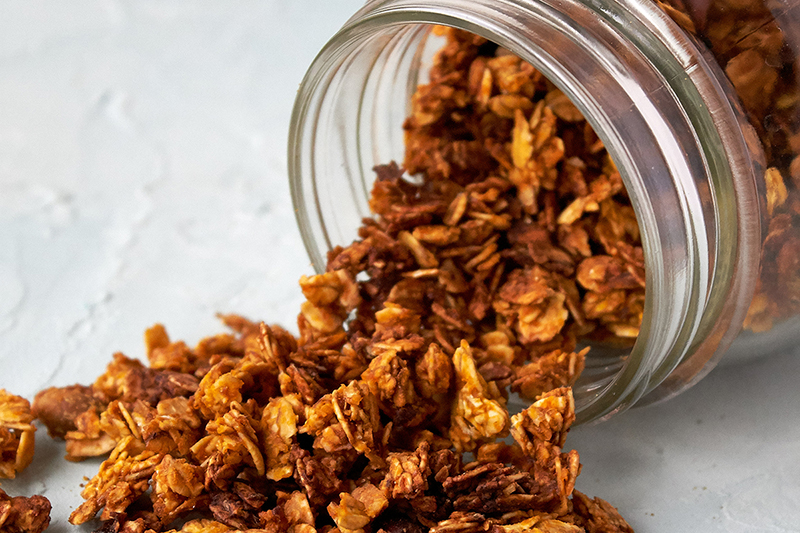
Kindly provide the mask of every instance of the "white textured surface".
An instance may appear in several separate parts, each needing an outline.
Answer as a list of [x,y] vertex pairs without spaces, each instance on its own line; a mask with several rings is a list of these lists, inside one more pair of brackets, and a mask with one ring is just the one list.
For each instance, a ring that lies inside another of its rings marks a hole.
[[[286,177],[285,141],[295,89],[313,56],[362,0],[277,0],[214,2],[75,0],[68,3],[0,0],[0,386],[30,398],[42,387],[92,381],[116,350],[142,357],[142,331],[157,320],[166,324],[173,337],[194,341],[219,329],[214,312],[235,312],[292,326],[301,297],[294,281],[311,270],[295,226]],[[716,370],[697,387],[664,405],[630,412],[599,426],[575,429],[567,444],[581,451],[584,468],[578,488],[611,500],[640,532],[800,532],[800,357],[789,353],[754,364]],[[52,532],[89,530],[66,525],[68,511],[78,503],[82,476],[96,472],[98,461],[75,465],[62,461],[63,447],[39,431],[35,462],[19,479],[2,484],[11,494],[42,492],[54,502]]]

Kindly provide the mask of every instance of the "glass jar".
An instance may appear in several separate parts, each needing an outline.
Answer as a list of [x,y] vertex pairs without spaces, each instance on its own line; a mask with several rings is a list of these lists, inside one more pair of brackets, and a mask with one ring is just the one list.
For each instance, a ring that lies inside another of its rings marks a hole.
[[647,281],[642,325],[634,347],[620,354],[611,350],[592,350],[575,390],[578,421],[599,420],[632,406],[668,398],[693,385],[714,367],[726,351],[726,360],[739,360],[780,350],[799,340],[800,278],[800,197],[794,196],[795,184],[800,184],[800,126],[797,89],[800,72],[800,2],[793,0],[699,0],[691,4],[660,4],[647,0],[371,0],[355,14],[317,56],[300,87],[292,119],[289,142],[289,171],[294,204],[303,238],[316,270],[324,271],[326,251],[352,242],[363,217],[371,216],[368,203],[375,165],[404,160],[403,122],[410,112],[410,101],[440,43],[431,34],[431,25],[451,26],[481,35],[532,64],[573,101],[604,143],[622,176],[641,231]]

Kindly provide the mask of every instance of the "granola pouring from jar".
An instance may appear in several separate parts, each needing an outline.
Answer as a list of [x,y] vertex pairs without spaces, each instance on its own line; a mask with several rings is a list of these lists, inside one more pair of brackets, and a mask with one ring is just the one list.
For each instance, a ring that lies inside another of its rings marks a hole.
[[[535,393],[524,380],[582,360],[586,367],[575,389],[579,420],[603,419],[634,404],[670,397],[701,379],[727,351],[729,359],[781,349],[797,337],[800,221],[797,45],[791,20],[798,8],[772,9],[767,4],[716,1],[695,5],[629,0],[608,0],[599,5],[570,2],[524,4],[502,0],[408,4],[400,0],[374,0],[359,11],[329,43],[309,70],[297,100],[290,136],[290,175],[302,233],[315,265],[322,266],[328,251],[334,256],[358,233],[364,257],[336,264],[369,274],[377,301],[420,300],[432,310],[420,327],[433,329],[444,347],[462,337],[479,343],[512,371],[513,390],[525,396]],[[395,259],[377,258],[382,246]]]

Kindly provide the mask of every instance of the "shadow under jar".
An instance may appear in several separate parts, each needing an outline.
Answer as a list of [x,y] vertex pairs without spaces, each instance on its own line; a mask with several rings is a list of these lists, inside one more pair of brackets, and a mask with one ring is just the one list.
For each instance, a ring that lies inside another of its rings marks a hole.
[[531,64],[574,103],[597,134],[620,173],[639,226],[646,278],[643,314],[636,342],[625,349],[593,345],[575,389],[577,417],[582,422],[604,419],[635,404],[645,404],[671,397],[700,380],[720,359],[741,360],[785,349],[800,339],[800,92],[800,1],[701,0],[661,3],[644,0],[438,0],[434,2],[402,0],[371,0],[351,18],[318,55],[299,89],[289,137],[289,172],[293,199],[303,239],[317,271],[324,271],[326,251],[354,240],[364,217],[371,217],[369,199],[376,165],[405,159],[404,122],[410,114],[413,93],[426,82],[432,59],[443,43],[431,31],[435,24],[475,33]]

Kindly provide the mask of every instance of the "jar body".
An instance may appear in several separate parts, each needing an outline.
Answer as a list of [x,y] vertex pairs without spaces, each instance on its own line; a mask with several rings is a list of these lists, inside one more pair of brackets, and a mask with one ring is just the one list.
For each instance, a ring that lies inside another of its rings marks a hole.
[[[726,350],[730,361],[781,349],[797,340],[797,285],[800,249],[797,245],[795,183],[800,183],[800,139],[797,116],[797,42],[785,26],[798,13],[797,2],[771,11],[765,6],[743,24],[741,13],[756,13],[756,6],[653,4],[648,1],[614,3],[501,1],[468,2],[452,0],[431,5],[398,1],[374,0],[366,4],[320,54],[300,89],[293,119],[289,155],[293,195],[304,239],[317,269],[324,270],[325,251],[354,240],[363,217],[368,217],[374,165],[404,160],[403,122],[409,114],[411,97],[421,82],[440,43],[430,36],[430,24],[444,24],[477,33],[513,52],[539,69],[578,106],[607,147],[621,173],[641,229],[647,276],[644,316],[636,345],[620,354],[608,349],[587,365],[587,378],[576,386],[579,420],[599,419],[638,403],[662,399],[685,389],[708,372]],[[733,23],[741,33],[734,45],[714,39]],[[758,92],[752,84],[778,75],[767,91]],[[764,10],[775,15],[772,25],[763,23]]]

